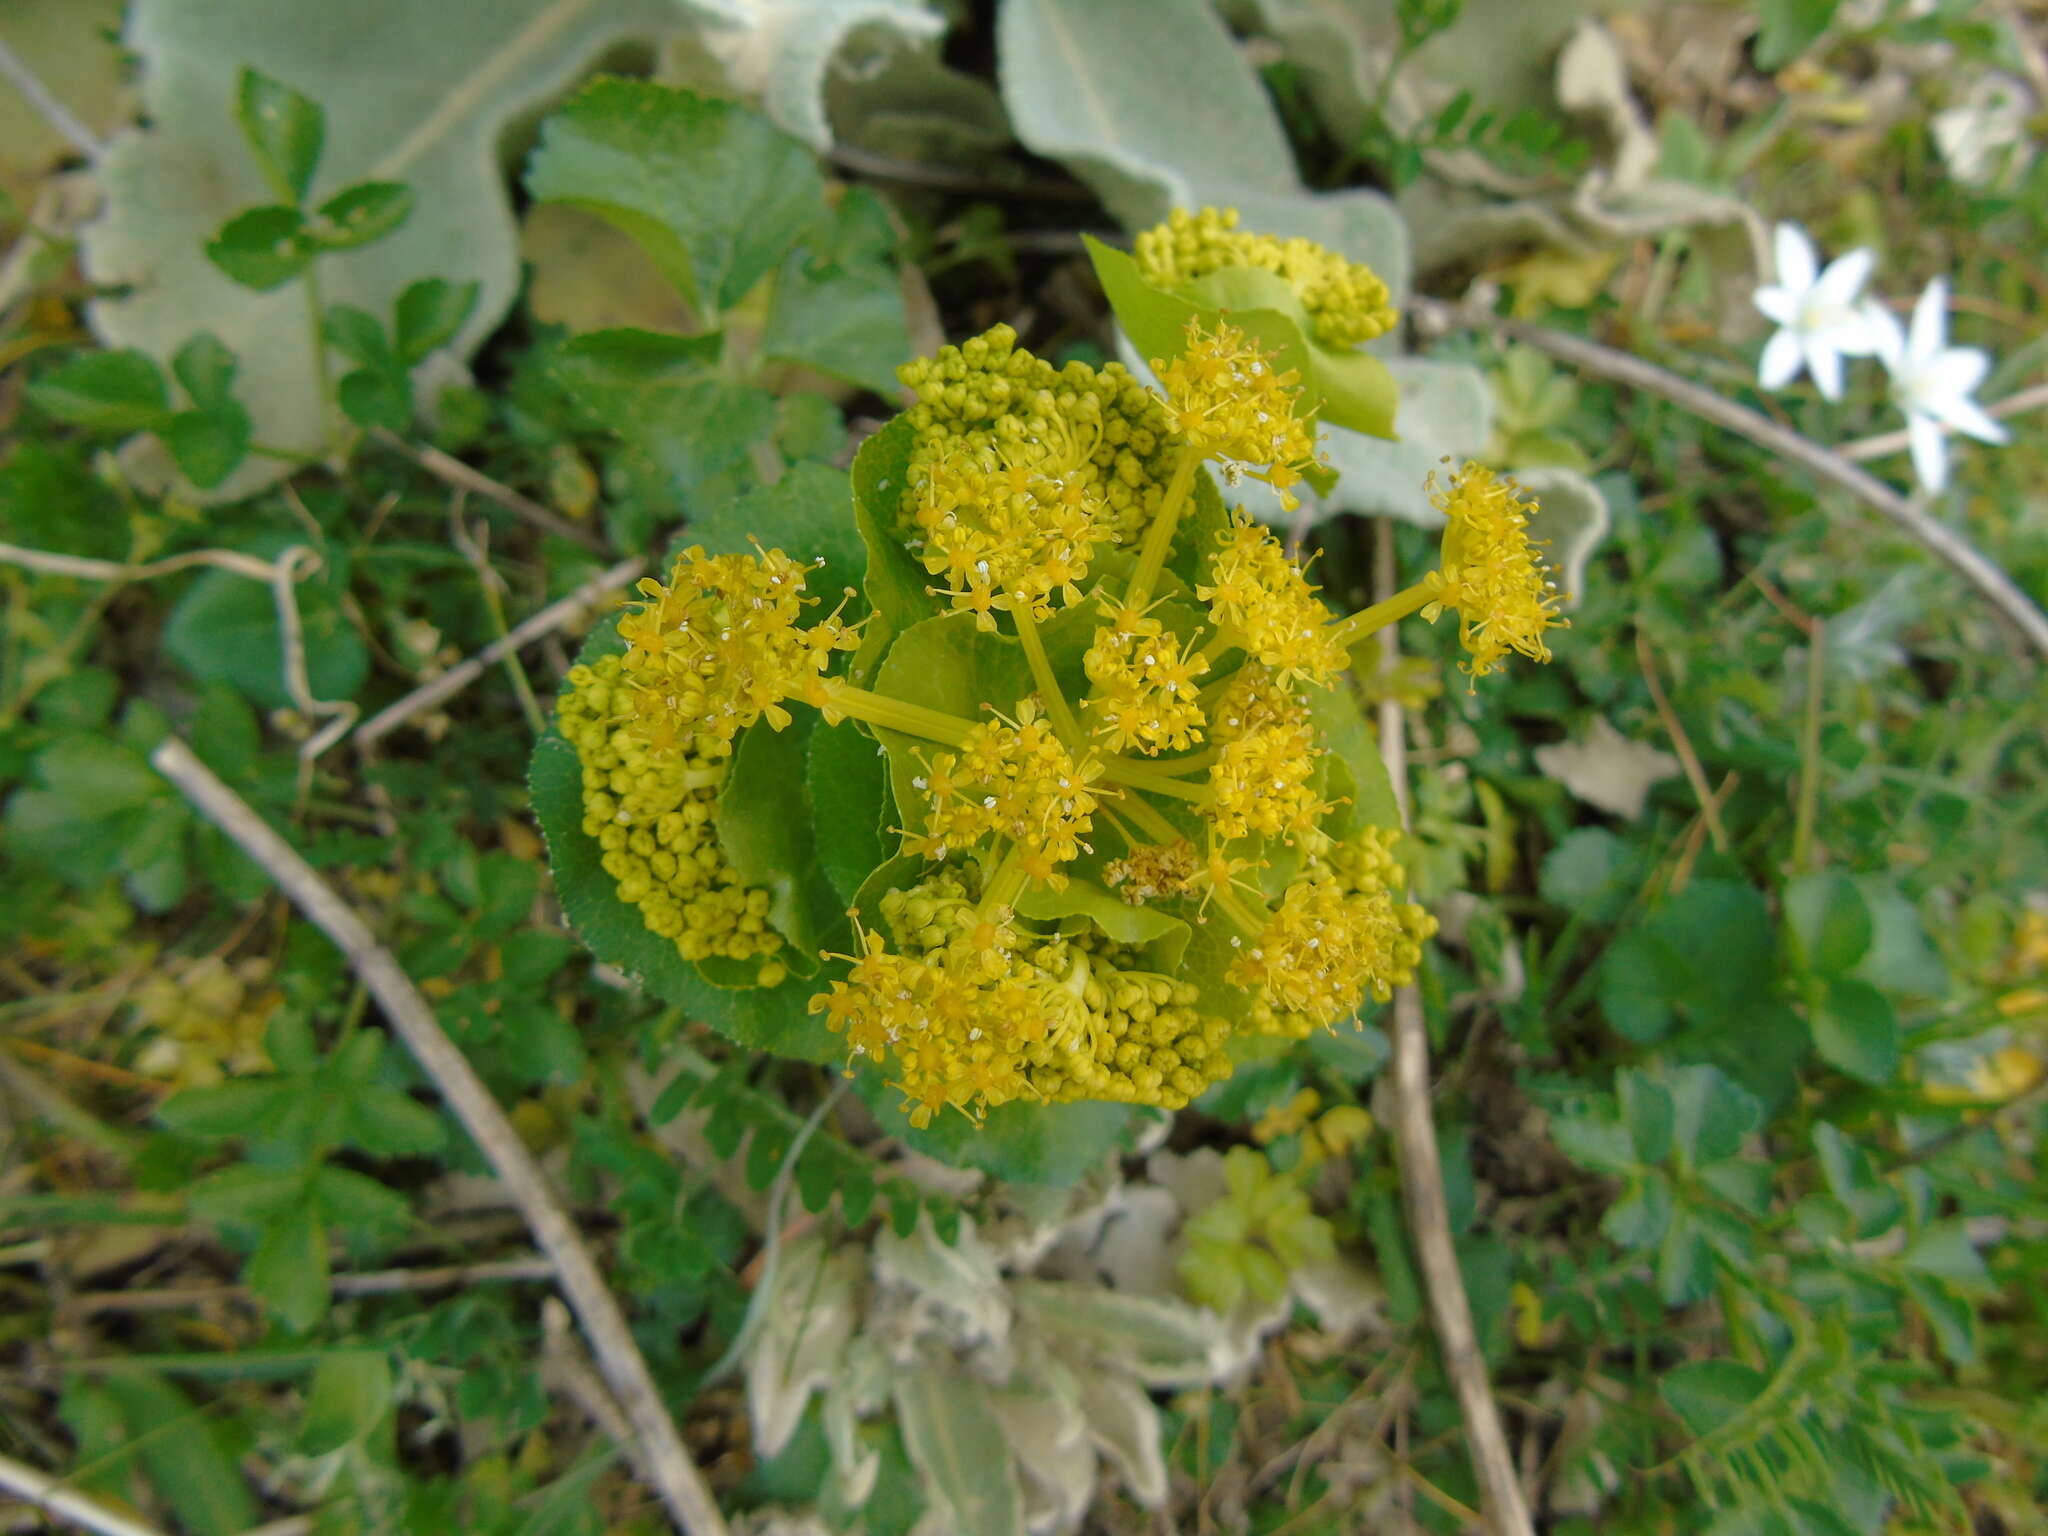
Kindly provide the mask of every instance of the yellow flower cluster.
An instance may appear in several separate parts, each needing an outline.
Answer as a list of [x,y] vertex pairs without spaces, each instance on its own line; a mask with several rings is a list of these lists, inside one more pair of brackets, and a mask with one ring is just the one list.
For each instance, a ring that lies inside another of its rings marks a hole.
[[649,576],[637,585],[644,600],[619,621],[619,634],[628,644],[624,665],[627,699],[639,733],[659,748],[670,748],[686,733],[707,733],[728,745],[738,732],[764,715],[778,731],[791,720],[780,700],[801,694],[823,674],[833,651],[855,649],[858,634],[835,614],[806,629],[799,626],[804,608],[818,602],[805,594],[805,567],[778,550],[712,557],[697,545],[678,555],[666,584]]
[[1013,721],[1001,718],[974,726],[957,753],[939,753],[914,782],[928,801],[925,831],[906,835],[906,850],[937,860],[962,852],[989,836],[1013,840],[1020,869],[1030,881],[1061,887],[1066,882],[1058,867],[1081,853],[1098,801],[1089,787],[1102,769],[1091,756],[1079,765],[1031,701],[1025,700]]
[[1159,503],[1169,471],[1169,424],[1161,404],[1119,363],[1096,369],[1075,361],[1060,368],[1018,347],[1013,328],[1000,324],[983,335],[902,366],[897,376],[918,398],[906,414],[915,430],[900,535],[923,537],[914,520],[923,486],[951,459],[1033,468],[1046,463],[1048,477],[1076,487],[1107,536],[1129,537],[1142,529]]
[[1346,649],[1333,637],[1331,615],[1316,596],[1317,591],[1271,531],[1238,511],[1233,514],[1231,527],[1218,535],[1219,549],[1211,556],[1210,583],[1195,588],[1221,633],[1271,670],[1283,686],[1302,679],[1324,687],[1349,664]]
[[1320,343],[1335,349],[1349,348],[1388,332],[1398,318],[1385,283],[1374,272],[1309,240],[1280,238],[1239,230],[1237,209],[1205,207],[1195,212],[1175,208],[1166,223],[1138,234],[1133,255],[1147,281],[1160,288],[1177,289],[1223,267],[1250,267],[1271,271],[1282,277],[1300,298]]
[[1412,980],[1423,942],[1436,930],[1435,920],[1418,904],[1394,899],[1406,874],[1394,855],[1399,832],[1368,827],[1353,839],[1332,843],[1290,884],[1258,937],[1242,944],[1227,974],[1233,983],[1259,994],[1251,1016],[1259,1031],[1301,1039],[1354,1013],[1368,994],[1381,1002]]
[[1055,595],[1066,605],[1081,601],[1079,583],[1087,574],[1099,544],[1117,541],[1117,531],[1103,519],[1099,489],[1087,471],[1088,453],[1062,421],[1060,450],[1028,458],[996,448],[980,459],[963,453],[932,463],[914,494],[914,515],[920,536],[915,551],[929,573],[942,579],[955,607],[974,612],[982,629],[996,628],[992,610],[1017,610],[1040,622],[1051,617]]
[[1557,613],[1561,598],[1538,549],[1527,536],[1529,518],[1538,504],[1520,501],[1518,484],[1470,461],[1453,475],[1447,489],[1437,490],[1434,472],[1430,479],[1431,498],[1448,519],[1441,546],[1441,568],[1424,578],[1431,600],[1420,612],[1432,624],[1447,607],[1459,613],[1461,642],[1470,655],[1462,669],[1475,679],[1495,669],[1512,650],[1546,663],[1552,655],[1543,637],[1546,629],[1568,625]]
[[1201,740],[1205,717],[1199,702],[1198,679],[1209,671],[1210,664],[1201,654],[1192,652],[1158,618],[1119,607],[1098,631],[1084,658],[1084,670],[1094,689],[1088,705],[1097,733],[1111,753],[1136,749],[1153,756],[1166,749],[1180,751]]
[[1173,428],[1204,457],[1222,460],[1230,474],[1247,474],[1272,486],[1287,509],[1299,505],[1291,490],[1315,455],[1310,425],[1296,414],[1301,380],[1296,370],[1276,370],[1272,358],[1238,328],[1219,318],[1212,333],[1191,317],[1185,347],[1172,361],[1150,360],[1163,388]]
[[684,959],[762,959],[758,985],[776,985],[787,972],[775,957],[784,941],[766,919],[771,899],[767,890],[746,887],[717,845],[712,811],[727,768],[729,745],[714,721],[660,749],[637,733],[639,696],[622,657],[614,655],[572,670],[556,711],[561,734],[576,749],[583,779],[583,832],[599,843],[604,871],[616,882],[620,898],[639,909],[648,930],[672,940]]
[[1288,839],[1313,831],[1329,806],[1318,794],[1313,779],[1324,750],[1318,747],[1312,723],[1306,717],[1260,725],[1223,743],[1207,778],[1212,798],[1204,808],[1217,837],[1227,841],[1255,834]]
[[987,1109],[1018,1098],[1055,1102],[1084,1098],[1180,1107],[1229,1069],[1223,1020],[1196,1014],[1197,988],[1141,970],[1135,951],[1103,942],[1020,934],[1001,910],[993,914],[971,900],[960,878],[950,874],[883,898],[883,914],[896,943],[877,930],[862,930],[848,976],[811,1001],[833,1031],[846,1034],[852,1054],[893,1063],[913,1124],[923,1126],[950,1105],[979,1120]]
[[153,1033],[136,1058],[136,1071],[184,1087],[216,1085],[224,1076],[268,1072],[273,1068],[265,1044],[270,1019],[284,1000],[281,992],[269,984],[272,969],[268,961],[253,957],[233,964],[210,954],[186,964],[177,975],[156,974],[138,986],[132,1002],[136,1025]]

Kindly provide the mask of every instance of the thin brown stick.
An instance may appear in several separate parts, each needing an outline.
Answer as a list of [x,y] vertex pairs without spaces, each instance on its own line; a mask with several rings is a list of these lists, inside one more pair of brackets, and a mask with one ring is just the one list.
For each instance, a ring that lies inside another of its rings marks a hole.
[[371,717],[356,732],[357,745],[368,750],[397,726],[453,696],[509,655],[573,622],[576,617],[609,593],[630,585],[646,570],[646,560],[636,557],[620,561],[509,630],[505,635]]
[[[331,1290],[338,1296],[388,1295],[497,1282],[546,1282],[555,1279],[555,1267],[545,1258],[533,1257],[427,1268],[335,1273],[331,1278]],[[231,1284],[79,1293],[65,1303],[66,1313],[80,1316],[106,1312],[172,1311],[219,1302],[249,1300],[253,1294],[244,1286]]]
[[372,436],[381,444],[405,456],[451,486],[482,496],[535,526],[601,553],[606,549],[601,538],[567,520],[549,508],[431,445],[411,443],[386,428],[377,428]]
[[1475,314],[1437,300],[1414,297],[1410,309],[1438,329],[1460,324],[1489,328],[1586,371],[1659,396],[1782,457],[1866,504],[1965,578],[2042,657],[2048,657],[2048,617],[1998,565],[1961,534],[1842,455],[1776,423],[1750,409],[1631,354],[1574,335],[1485,313]]
[[[1495,1536],[1534,1536],[1531,1518],[1488,1378],[1453,1241],[1441,1163],[1431,1114],[1427,1032],[1419,990],[1413,984],[1397,989],[1392,1002],[1390,1108],[1407,1221],[1445,1371],[1454,1385],[1486,1517]],[[1404,710],[1392,694],[1379,702],[1380,746],[1405,824],[1409,819]],[[1378,524],[1375,566],[1375,595],[1382,600],[1396,590],[1392,524],[1383,518]],[[1397,625],[1379,632],[1385,667],[1398,662]]]
[[53,1478],[9,1457],[0,1456],[0,1490],[62,1521],[77,1525],[100,1536],[163,1536],[160,1531],[83,1494],[67,1488],[61,1479]]
[[554,1271],[603,1375],[631,1424],[662,1499],[678,1529],[688,1536],[727,1536],[727,1526],[677,1431],[622,1312],[554,1190],[487,1087],[436,1020],[430,1005],[360,918],[289,844],[211,772],[177,736],[168,736],[151,755],[152,764],[274,880],[297,907],[335,943],[505,1186]]
[[1728,848],[1727,836],[1719,816],[1718,804],[1709,787],[1703,766],[1661,683],[1646,635],[1639,627],[1634,638],[1639,666],[1662,723],[1673,742],[1686,777],[1694,792],[1717,851],[1725,853]]

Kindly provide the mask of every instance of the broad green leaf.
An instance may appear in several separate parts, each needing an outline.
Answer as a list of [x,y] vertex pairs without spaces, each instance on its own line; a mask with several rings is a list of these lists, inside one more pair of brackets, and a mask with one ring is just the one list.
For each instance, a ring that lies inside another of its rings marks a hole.
[[526,173],[526,188],[537,201],[570,203],[606,217],[641,243],[688,300],[716,314],[733,306],[825,216],[821,181],[809,152],[747,108],[642,81],[600,78],[550,116]]
[[1858,889],[1849,877],[1833,870],[1799,877],[1786,884],[1783,895],[1784,908],[1804,966],[1830,977],[1852,972],[1868,951],[1873,935],[1872,917]]
[[414,203],[411,188],[396,182],[374,181],[352,185],[321,204],[305,230],[309,241],[321,251],[350,251],[381,240],[399,228],[409,217]]
[[1732,1421],[1761,1395],[1770,1382],[1763,1372],[1730,1359],[1710,1359],[1682,1363],[1663,1372],[1659,1393],[1691,1434],[1704,1437]]
[[1368,724],[1349,675],[1336,679],[1329,688],[1305,688],[1304,693],[1319,737],[1345,766],[1349,804],[1338,808],[1325,822],[1325,829],[1339,837],[1351,835],[1363,827],[1399,828],[1402,824],[1399,806],[1379,748],[1377,735]]
[[1809,1022],[1814,1046],[1822,1059],[1860,1081],[1881,1087],[1895,1080],[1903,1056],[1899,1024],[1889,1001],[1873,985],[1857,979],[1837,976],[1830,978],[1811,1012]]
[[1905,1205],[1890,1183],[1877,1174],[1864,1150],[1832,1124],[1824,1121],[1815,1125],[1812,1141],[1829,1188],[1851,1221],[1850,1237],[1861,1240],[1877,1237],[1895,1226],[1905,1215]]
[[874,613],[849,674],[853,681],[864,685],[897,634],[943,611],[940,601],[930,593],[932,580],[895,534],[901,497],[906,487],[915,430],[906,416],[900,415],[861,444],[851,468],[857,527],[866,554],[865,575],[861,584]]
[[327,307],[323,320],[323,334],[328,344],[348,358],[371,369],[390,371],[397,367],[397,359],[378,318],[352,305],[334,304]]
[[[983,703],[993,703],[1008,712],[1032,690],[1029,668],[1018,642],[1004,634],[978,630],[972,614],[957,611],[919,622],[898,636],[878,673],[874,688],[888,696],[978,722],[986,718]],[[893,799],[904,828],[915,831],[925,824],[926,800],[913,781],[923,775],[930,756],[947,748],[891,730],[876,731],[889,754]]]
[[388,1356],[362,1349],[325,1356],[315,1370],[298,1432],[298,1448],[303,1455],[319,1457],[368,1438],[386,1418],[394,1403],[394,1383]]
[[702,544],[709,553],[752,553],[756,547],[781,550],[795,559],[816,563],[805,576],[806,596],[817,601],[806,610],[806,622],[816,622],[847,601],[842,616],[851,623],[865,611],[860,588],[866,555],[853,519],[853,501],[847,472],[814,462],[793,464],[776,483],[737,498],[690,522],[682,537],[686,544]]
[[980,1382],[963,1373],[943,1368],[915,1368],[895,1373],[892,1383],[894,1404],[909,1454],[929,1489],[953,1513],[945,1528],[962,1536],[1024,1536],[1023,1502],[1011,1449]]
[[29,385],[29,396],[47,413],[72,424],[100,430],[119,431],[150,430],[162,424],[170,414],[168,393],[161,370],[149,356],[134,349],[87,353],[71,359]]
[[344,414],[359,426],[370,429],[380,428],[402,434],[411,428],[413,414],[412,390],[404,374],[363,368],[345,374],[338,383],[337,400]]
[[347,1141],[375,1157],[400,1157],[424,1155],[439,1150],[447,1139],[441,1116],[400,1090],[379,1084],[367,1084],[350,1090],[347,1097]]
[[1609,1239],[1625,1249],[1638,1250],[1656,1247],[1663,1239],[1671,1222],[1674,1206],[1671,1183],[1663,1173],[1655,1169],[1642,1169],[1630,1175],[1621,1196],[1603,1217],[1600,1230]]
[[855,187],[844,196],[834,214],[838,235],[830,252],[794,251],[782,261],[772,292],[760,349],[764,357],[799,363],[891,398],[897,390],[895,369],[909,359],[911,347],[902,292],[893,259],[893,236],[879,200],[865,188]]
[[251,421],[245,409],[231,398],[212,411],[182,411],[161,429],[162,440],[183,474],[195,485],[207,489],[223,482],[246,458],[251,438]]
[[1917,908],[1886,875],[1858,876],[1858,886],[1872,921],[1873,939],[1856,972],[1857,976],[1885,991],[1937,998],[1947,994],[1949,983],[1947,968],[1931,943]]
[[1566,909],[1568,915],[1584,921],[1611,922],[1625,909],[1636,888],[1640,862],[1634,848],[1605,828],[1587,827],[1569,832],[1543,860],[1538,885],[1544,898]]
[[1670,1154],[1673,1143],[1675,1109],[1672,1095],[1662,1084],[1640,1072],[1626,1071],[1617,1076],[1617,1090],[1636,1156],[1641,1163],[1653,1166],[1663,1163]]
[[246,66],[241,72],[236,98],[236,116],[247,142],[279,198],[296,204],[304,201],[320,159],[325,139],[325,118],[321,106],[284,83]]
[[267,205],[250,210],[229,220],[205,246],[206,257],[235,282],[263,294],[280,287],[303,273],[317,252],[307,229],[305,216],[298,209],[284,205]]
[[316,1214],[329,1225],[375,1233],[394,1234],[403,1230],[410,1219],[410,1207],[405,1197],[370,1176],[330,1163],[316,1170],[309,1184]]
[[1915,1236],[1900,1255],[1898,1262],[1903,1269],[1916,1273],[1936,1276],[1979,1294],[1991,1294],[1996,1287],[1963,1222],[1959,1219],[1936,1223]]
[[[1166,975],[1175,975],[1193,931],[1186,921],[1154,907],[1135,905],[1106,889],[1079,861],[1069,868],[1070,878],[1064,890],[1036,887],[1020,895],[1014,907],[1020,916],[1037,921],[1059,922],[1062,932],[1089,925],[1117,942],[1146,948],[1146,964]],[[1100,864],[1100,853],[1087,863]]]
[[714,367],[720,348],[719,336],[685,338],[632,330],[589,332],[570,341],[553,358],[551,373],[594,424],[616,434],[680,492],[686,493],[745,456],[749,447],[774,427],[775,401],[767,391],[733,382]]
[[263,1519],[260,1507],[229,1450],[227,1431],[174,1385],[147,1369],[106,1373],[97,1384],[101,1393],[118,1406],[139,1461],[150,1481],[185,1530],[196,1536],[239,1536]]
[[307,1181],[302,1167],[276,1168],[241,1163],[214,1172],[193,1185],[187,1196],[193,1216],[212,1223],[265,1224],[304,1202]]
[[307,1331],[326,1314],[329,1300],[329,1272],[326,1225],[309,1202],[293,1207],[269,1225],[260,1244],[244,1269],[243,1281],[278,1319],[295,1334]]
[[[449,347],[462,358],[498,326],[522,282],[502,149],[507,126],[568,89],[598,57],[628,42],[659,44],[697,25],[673,0],[440,0],[432,5],[339,10],[318,0],[134,0],[120,39],[134,60],[145,129],[114,136],[95,168],[107,208],[83,233],[86,269],[110,293],[90,308],[93,330],[111,347],[135,347],[164,363],[197,330],[211,331],[242,360],[239,393],[253,416],[255,440],[291,451],[323,452],[332,426],[321,410],[302,292],[294,286],[255,296],[213,267],[202,247],[232,216],[280,197],[250,153],[233,110],[244,65],[289,85],[326,108],[325,150],[306,190],[317,197],[366,180],[401,182],[413,188],[417,206],[405,225],[378,243],[322,263],[323,296],[386,316],[405,287],[426,275],[481,284],[477,306]],[[252,456],[205,500],[233,500],[281,477],[285,461]],[[170,463],[154,444],[139,444],[131,467],[154,487],[170,478]]]
[[851,904],[864,881],[885,860],[885,825],[889,817],[887,754],[875,739],[849,721],[835,727],[820,726],[811,732],[805,780],[815,817],[818,861],[844,905]]

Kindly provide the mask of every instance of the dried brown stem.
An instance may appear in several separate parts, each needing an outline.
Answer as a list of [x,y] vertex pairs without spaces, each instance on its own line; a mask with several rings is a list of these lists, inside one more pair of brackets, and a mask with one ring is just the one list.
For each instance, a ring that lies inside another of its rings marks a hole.
[[414,444],[381,427],[373,434],[379,443],[407,457],[449,485],[482,496],[533,525],[601,553],[606,548],[601,539],[538,502],[505,485],[455,457],[429,445]]
[[678,1433],[621,1310],[560,1200],[488,1088],[439,1024],[428,1002],[360,918],[290,845],[197,759],[181,739],[171,735],[152,753],[151,763],[273,879],[297,907],[334,942],[505,1186],[545,1255],[609,1386],[637,1437],[637,1447],[675,1524],[687,1536],[726,1536],[727,1526]]
[[[1431,1112],[1427,1030],[1419,991],[1412,984],[1395,991],[1391,1012],[1391,1118],[1408,1225],[1445,1373],[1453,1382],[1488,1523],[1495,1536],[1533,1536],[1531,1517],[1488,1378],[1454,1245],[1441,1164]],[[1379,702],[1380,747],[1405,823],[1409,816],[1404,711],[1392,695]],[[1382,599],[1396,591],[1392,523],[1381,519],[1377,531],[1375,595]],[[1398,660],[1397,625],[1379,631],[1385,667]]]

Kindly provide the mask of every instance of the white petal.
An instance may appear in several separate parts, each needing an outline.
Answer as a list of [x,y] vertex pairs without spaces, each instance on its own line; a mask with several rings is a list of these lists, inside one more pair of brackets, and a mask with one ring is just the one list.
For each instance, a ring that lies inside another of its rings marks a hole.
[[1791,329],[1781,329],[1773,334],[1764,347],[1759,366],[1759,384],[1767,390],[1782,389],[1798,376],[1804,364],[1799,337]]
[[1845,307],[1851,305],[1874,267],[1875,255],[1869,248],[1858,248],[1838,258],[1827,267],[1815,285],[1816,295],[1826,303]]
[[1933,419],[1919,412],[1911,412],[1907,422],[1911,457],[1916,473],[1922,484],[1928,491],[1940,492],[1946,485],[1948,458],[1945,432]]
[[1947,283],[1943,276],[1931,280],[1914,306],[1908,337],[1908,353],[1917,361],[1924,361],[1935,356],[1946,348]]
[[1811,242],[1798,226],[1789,222],[1780,222],[1774,230],[1774,253],[1777,278],[1780,284],[1796,293],[1803,293],[1812,287],[1816,278],[1818,266],[1817,254]]
[[1905,359],[1906,340],[1904,331],[1896,317],[1876,299],[1869,299],[1861,306],[1858,313],[1868,328],[1873,353],[1887,370],[1896,377],[1902,370]]
[[1989,372],[1990,362],[1988,354],[1977,348],[1947,348],[1927,361],[1916,371],[1923,387],[1938,398],[1966,398],[1974,393]]
[[1967,398],[1958,398],[1945,403],[1940,415],[1944,425],[1988,444],[2003,444],[2010,441],[2010,434],[2004,425]]
[[1829,324],[1822,333],[1834,350],[1847,357],[1863,357],[1875,355],[1881,346],[1880,331],[1866,308],[1860,307]]
[[1753,302],[1756,308],[1769,319],[1779,325],[1790,325],[1794,323],[1799,305],[1797,296],[1785,288],[1777,286],[1766,286],[1756,290],[1753,296]]
[[1842,395],[1843,371],[1841,356],[1821,337],[1807,337],[1804,349],[1805,358],[1814,380],[1824,398],[1830,401],[1838,401]]

